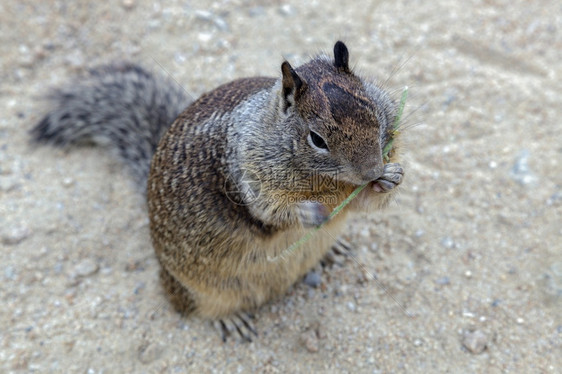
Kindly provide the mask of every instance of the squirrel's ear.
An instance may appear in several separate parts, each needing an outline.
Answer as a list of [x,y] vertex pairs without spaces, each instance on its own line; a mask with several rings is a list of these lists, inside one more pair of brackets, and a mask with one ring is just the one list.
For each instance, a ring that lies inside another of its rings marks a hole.
[[287,108],[294,104],[307,86],[286,60],[281,66],[282,74],[282,91],[283,97],[285,101],[285,108]]
[[349,53],[347,48],[345,44],[338,40],[334,46],[334,64],[337,69],[342,71],[346,73],[350,73],[349,64]]

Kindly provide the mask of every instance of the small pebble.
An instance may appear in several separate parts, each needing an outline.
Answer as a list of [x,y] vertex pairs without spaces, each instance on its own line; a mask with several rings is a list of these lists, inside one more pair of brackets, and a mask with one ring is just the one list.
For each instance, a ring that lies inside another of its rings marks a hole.
[[319,344],[317,335],[315,331],[311,330],[308,331],[301,334],[301,342],[310,353],[314,353],[318,352],[319,348]]
[[3,192],[9,192],[16,189],[19,185],[20,184],[17,177],[13,176],[9,176],[7,177],[1,177],[0,180],[0,191]]
[[449,285],[450,283],[450,278],[446,276],[442,277],[441,277],[436,280],[435,283],[439,285]]
[[229,29],[229,27],[226,21],[222,18],[217,16],[214,20],[214,23],[217,28],[222,31],[228,31]]
[[527,186],[532,184],[536,181],[536,177],[530,170],[528,163],[530,152],[524,148],[517,156],[511,171],[511,176],[515,181],[524,186]]
[[294,14],[295,13],[295,9],[290,5],[288,4],[284,4],[286,5],[282,5],[279,9],[280,14],[284,16],[290,16]]
[[316,288],[320,285],[322,280],[320,274],[317,273],[313,271],[309,271],[306,275],[304,281],[305,284],[311,287]]
[[455,243],[453,239],[450,237],[444,237],[443,239],[442,237],[441,243],[444,247],[448,249],[452,249],[455,247]]
[[320,325],[319,324],[316,328],[316,335],[318,338],[319,339],[326,339],[327,335],[325,329]]
[[69,187],[73,185],[74,183],[74,179],[70,177],[65,177],[62,182],[62,185],[65,187]]
[[25,226],[18,226],[9,228],[1,233],[1,240],[3,244],[10,245],[14,245],[18,244],[27,238],[31,235],[31,231]]
[[213,35],[210,33],[204,32],[200,32],[198,35],[198,40],[204,43],[208,42],[212,39]]
[[13,99],[12,99],[8,101],[8,107],[15,107],[17,103],[17,100]]
[[209,22],[213,23],[218,30],[222,31],[228,31],[229,28],[227,22],[222,18],[209,11],[203,10],[197,10],[196,12],[195,10],[195,15],[198,19]]
[[14,267],[10,265],[8,265],[4,270],[4,278],[8,280],[14,280],[16,277],[16,271]]
[[357,282],[360,284],[364,284],[370,282],[372,277],[371,274],[365,269],[361,269],[361,273],[358,275]]
[[562,193],[561,191],[557,191],[549,197],[546,201],[546,205],[549,206],[562,202]]
[[154,361],[160,357],[163,351],[163,347],[157,344],[151,343],[146,346],[141,346],[139,349],[139,353],[138,357],[140,361],[144,364],[150,363]]
[[257,6],[250,9],[249,12],[250,17],[254,17],[261,16],[265,14],[265,8],[262,6]]
[[483,332],[479,330],[469,331],[471,330],[465,330],[462,339],[462,344],[470,353],[475,354],[479,354],[483,352],[487,347],[488,343],[488,339],[487,335]]
[[65,59],[73,68],[78,68],[83,66],[85,62],[84,56],[82,52],[78,50],[75,50],[66,56]]
[[135,4],[134,0],[123,0],[122,3],[123,7],[126,9],[132,9],[135,5]]
[[94,274],[98,271],[99,267],[97,263],[92,259],[90,258],[86,258],[76,265],[74,269],[74,274],[77,276],[82,277],[86,277]]
[[312,288],[308,288],[308,292],[307,292],[306,296],[308,299],[312,299],[315,295],[315,290]]

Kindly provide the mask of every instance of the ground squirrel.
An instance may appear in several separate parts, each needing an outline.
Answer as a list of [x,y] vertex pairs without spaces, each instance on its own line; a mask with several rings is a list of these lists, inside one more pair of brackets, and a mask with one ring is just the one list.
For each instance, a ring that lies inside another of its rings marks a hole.
[[[322,54],[294,70],[287,61],[282,63],[280,78],[251,78],[235,80],[208,92],[192,103],[179,87],[132,64],[111,65],[94,71],[78,83],[54,92],[52,98],[56,106],[31,132],[35,140],[65,145],[87,140],[105,144],[116,150],[146,190],[152,242],[161,266],[161,278],[176,309],[218,322],[225,334],[232,329],[250,341],[254,329],[246,316],[265,302],[281,295],[325,255],[343,230],[346,217],[353,211],[371,211],[383,207],[402,180],[404,170],[397,162],[399,142],[394,138],[388,162],[384,162],[382,151],[393,135],[393,123],[397,115],[397,105],[384,90],[368,79],[361,78],[350,70],[348,48],[340,41],[335,44],[333,58]],[[337,216],[327,221],[328,214],[359,186],[367,183],[367,187]],[[282,259],[280,255],[312,227],[322,225],[313,238]]]

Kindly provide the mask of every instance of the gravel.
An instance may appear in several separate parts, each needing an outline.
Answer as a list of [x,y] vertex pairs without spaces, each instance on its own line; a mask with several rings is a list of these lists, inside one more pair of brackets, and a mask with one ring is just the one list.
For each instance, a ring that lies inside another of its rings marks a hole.
[[[408,1],[344,3],[331,0],[319,2],[194,1],[146,2],[123,0],[119,3],[82,1],[28,3],[8,0],[0,4],[0,219],[0,372],[136,373],[141,372],[327,372],[378,373],[475,372],[562,372],[562,229],[562,129],[560,8],[555,2]],[[96,65],[118,60],[137,61],[158,73],[169,74],[194,97],[234,78],[259,75],[277,76],[284,57],[296,66],[320,51],[329,51],[338,38],[349,46],[351,63],[362,74],[384,83],[397,99],[406,84],[410,91],[402,125],[405,178],[400,193],[387,210],[359,216],[351,221],[345,238],[354,249],[315,279],[295,285],[285,296],[257,310],[255,324],[260,336],[250,345],[232,338],[225,343],[207,321],[179,316],[169,303],[158,281],[159,266],[151,247],[145,204],[124,167],[105,150],[85,145],[67,150],[29,145],[28,131],[50,107],[42,97],[56,86]]]

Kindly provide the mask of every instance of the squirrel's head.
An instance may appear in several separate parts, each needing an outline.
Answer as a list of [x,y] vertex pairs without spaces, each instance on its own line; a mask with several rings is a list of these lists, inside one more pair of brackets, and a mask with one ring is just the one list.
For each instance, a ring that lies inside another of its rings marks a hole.
[[297,163],[308,172],[330,175],[348,183],[359,185],[375,180],[383,174],[383,148],[390,139],[390,131],[395,113],[395,104],[384,91],[354,74],[349,67],[349,53],[344,43],[338,41],[334,47],[334,58],[318,57],[294,70],[286,60],[281,67],[282,71],[281,94],[279,110],[284,123],[297,131],[298,135],[293,144],[294,153],[299,155]]

